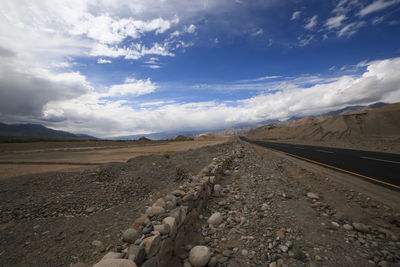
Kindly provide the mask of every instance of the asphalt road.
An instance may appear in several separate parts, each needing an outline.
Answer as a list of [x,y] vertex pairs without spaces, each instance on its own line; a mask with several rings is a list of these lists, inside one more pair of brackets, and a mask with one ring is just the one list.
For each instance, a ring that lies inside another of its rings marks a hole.
[[283,143],[260,141],[251,140],[244,137],[240,137],[242,140],[265,147],[284,152],[289,155],[343,172],[349,173],[367,180],[393,189],[400,190],[400,154],[396,154],[345,149],[327,147],[303,145]]

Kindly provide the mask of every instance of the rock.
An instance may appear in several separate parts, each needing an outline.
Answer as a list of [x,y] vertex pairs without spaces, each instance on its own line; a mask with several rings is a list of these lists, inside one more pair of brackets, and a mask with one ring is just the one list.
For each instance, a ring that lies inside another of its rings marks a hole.
[[275,262],[273,262],[269,264],[269,267],[277,267],[277,263]]
[[157,206],[164,208],[165,210],[166,203],[164,199],[163,198],[159,198],[159,200],[158,198],[154,204],[152,205]]
[[94,212],[95,208],[93,207],[87,207],[89,208],[85,209],[85,213],[90,213]]
[[149,237],[148,237],[143,240],[143,246],[145,250],[148,259],[154,256],[158,251],[160,247],[161,239],[159,235],[154,235]]
[[168,238],[163,240],[162,239],[160,249],[158,255],[157,253],[157,257],[159,260],[159,266],[168,266],[168,262],[169,263],[172,256],[174,247],[173,248],[173,243],[171,238]]
[[260,209],[264,211],[265,211],[269,209],[269,205],[265,203],[262,204]]
[[290,251],[293,253],[292,257],[298,260],[302,261],[306,259],[307,258],[304,252],[301,250],[297,248],[295,248]]
[[133,243],[134,243],[136,239],[140,237],[140,235],[136,229],[131,228],[126,230],[122,233],[122,238],[124,242]]
[[311,199],[319,200],[319,198],[320,198],[318,194],[312,192],[308,192],[310,193],[307,193],[307,197]]
[[124,254],[123,253],[113,252],[111,252],[111,251],[107,253],[102,259],[102,261],[106,259],[119,259],[123,258]]
[[211,257],[207,265],[209,267],[215,267],[217,264],[217,258],[215,257]]
[[142,230],[142,233],[146,235],[147,234],[151,233],[153,231],[154,227],[152,223],[148,223]]
[[141,227],[149,223],[150,221],[148,217],[148,215],[144,214],[143,213],[140,217],[135,220],[131,227],[137,230]]
[[104,252],[105,248],[104,244],[102,244],[104,243],[98,240],[94,240],[91,244],[93,245],[91,246],[94,246],[98,252]]
[[282,252],[286,253],[288,251],[288,247],[284,245],[280,245],[279,248]]
[[141,266],[143,262],[144,262],[146,258],[146,254],[144,248],[140,246],[136,245],[130,245],[127,252],[128,259],[133,261],[139,266]]
[[352,226],[348,224],[344,224],[343,227],[345,230],[349,231],[353,230],[353,227]]
[[369,233],[370,231],[370,227],[364,224],[360,223],[352,223],[352,225],[357,231],[365,233]]
[[222,189],[221,185],[217,184],[215,184],[213,188],[213,192],[215,196],[219,196],[221,195],[221,191]]
[[107,260],[103,260],[92,266],[95,267],[137,267],[137,266],[133,261],[125,259],[105,259]]
[[341,226],[336,222],[333,221],[331,222],[332,226],[333,226],[337,228]]
[[241,252],[242,255],[246,257],[247,255],[248,257],[249,252],[247,251],[249,250],[243,249]]
[[211,255],[209,248],[205,246],[195,246],[190,250],[189,257],[189,262],[195,267],[197,267],[206,266],[210,259],[210,255]]
[[165,218],[164,218],[162,222],[167,225],[168,225],[169,229],[169,234],[171,237],[175,237],[177,229],[177,225],[176,220],[174,217],[167,217]]
[[170,231],[170,226],[167,224],[161,224],[159,225],[155,225],[154,227],[154,231],[158,231],[160,234],[164,235],[169,233]]
[[153,206],[149,207],[146,211],[146,214],[151,217],[152,216],[163,214],[165,211],[166,210],[162,207],[158,206]]
[[232,253],[232,251],[230,250],[224,250],[222,253],[222,255],[226,257],[230,257]]
[[378,232],[379,232],[385,235],[387,239],[388,238],[391,239],[393,241],[397,241],[398,239],[398,238],[394,233],[389,230],[382,228],[378,228]]
[[280,230],[276,232],[276,236],[280,238],[280,239],[284,239],[285,237],[285,233],[282,231]]
[[223,218],[221,213],[217,212],[213,214],[208,218],[207,223],[210,224],[214,225],[218,225],[222,222]]

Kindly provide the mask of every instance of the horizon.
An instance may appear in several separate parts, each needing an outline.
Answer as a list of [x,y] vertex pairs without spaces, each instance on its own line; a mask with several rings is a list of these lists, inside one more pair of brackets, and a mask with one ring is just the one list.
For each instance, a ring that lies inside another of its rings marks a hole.
[[32,2],[22,1],[0,2],[0,56],[2,63],[0,70],[0,121],[7,123],[33,123],[59,130],[96,136],[101,138],[164,132],[196,131],[228,128],[238,124],[259,122],[269,120],[284,120],[294,116],[307,116],[355,105],[365,105],[377,102],[394,103],[400,101],[400,0],[351,0],[329,1],[239,1],[204,1],[193,3],[181,1],[121,1],[117,4],[106,1],[60,1],[57,6],[47,0]]

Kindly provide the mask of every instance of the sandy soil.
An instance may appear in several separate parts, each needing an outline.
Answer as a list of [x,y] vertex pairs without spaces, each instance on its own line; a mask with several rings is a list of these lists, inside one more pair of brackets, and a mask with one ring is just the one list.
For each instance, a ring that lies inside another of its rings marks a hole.
[[96,141],[78,142],[44,142],[5,144],[0,144],[0,180],[19,175],[29,174],[52,171],[76,171],[91,168],[95,165],[99,165],[110,162],[125,162],[129,159],[143,155],[154,154],[165,154],[178,151],[183,151],[226,142],[229,138],[220,138],[216,140],[168,142],[151,142],[147,143],[127,142]]

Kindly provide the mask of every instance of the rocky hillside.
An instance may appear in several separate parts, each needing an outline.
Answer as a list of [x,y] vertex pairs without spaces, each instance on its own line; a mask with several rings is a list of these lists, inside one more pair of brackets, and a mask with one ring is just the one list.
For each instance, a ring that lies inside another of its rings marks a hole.
[[294,121],[270,124],[250,131],[248,135],[250,138],[264,140],[275,140],[292,142],[297,143],[317,143],[321,145],[347,146],[358,146],[361,148],[371,146],[377,146],[377,150],[384,150],[393,149],[397,152],[400,141],[400,103],[396,103],[361,113],[346,115],[307,117]]

